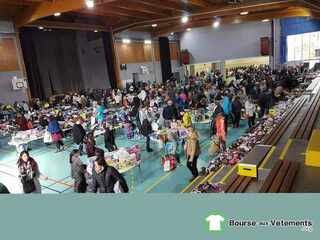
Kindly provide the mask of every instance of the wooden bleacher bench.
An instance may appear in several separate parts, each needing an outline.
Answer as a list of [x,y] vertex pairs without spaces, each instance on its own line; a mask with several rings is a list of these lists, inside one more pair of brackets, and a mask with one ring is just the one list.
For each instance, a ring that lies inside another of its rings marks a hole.
[[303,106],[306,101],[306,97],[300,97],[290,109],[286,114],[285,116],[280,122],[277,127],[272,130],[264,139],[262,143],[262,144],[269,145],[276,145],[289,126],[300,110]]
[[289,193],[292,187],[299,168],[299,164],[298,162],[290,161],[281,161],[279,160],[275,165],[270,172],[263,185],[258,192],[263,193],[279,193],[277,192],[285,193]]
[[320,91],[318,91],[318,93],[312,97],[311,101],[305,113],[299,121],[294,131],[291,136],[291,138],[302,139],[306,139],[307,141],[310,137],[314,127],[315,123],[316,120],[320,110]]
[[227,193],[244,193],[247,188],[249,185],[252,179],[251,177],[247,177],[236,175],[234,175],[224,187],[224,192]]

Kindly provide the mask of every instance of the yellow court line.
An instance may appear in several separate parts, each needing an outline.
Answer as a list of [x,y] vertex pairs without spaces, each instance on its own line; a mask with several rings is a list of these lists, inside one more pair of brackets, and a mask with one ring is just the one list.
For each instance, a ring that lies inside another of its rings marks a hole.
[[[225,165],[222,165],[219,170],[215,172],[216,173],[212,176],[211,181],[213,179],[224,169]],[[212,184],[212,181],[211,182]]]
[[274,152],[276,148],[276,146],[272,146],[272,147],[264,159],[259,168],[260,169],[264,168],[271,158],[271,157]]
[[236,165],[231,168],[228,172],[222,179],[220,182],[220,183],[224,184],[222,183],[226,183],[225,182],[229,177],[238,165],[237,163]]
[[173,171],[170,172],[163,176],[159,179],[152,185],[150,187],[144,191],[145,193],[149,192],[154,188],[157,186],[164,180],[169,176],[171,175]]
[[197,177],[184,188],[181,192],[181,193],[185,193],[196,181],[201,177],[199,176]]
[[287,142],[283,150],[280,155],[279,159],[281,160],[285,160],[284,159],[288,151],[290,146],[292,143],[292,139],[290,138]]
[[198,186],[206,182],[210,177],[214,175],[215,172],[212,172],[210,173],[202,180],[201,181],[198,185]]

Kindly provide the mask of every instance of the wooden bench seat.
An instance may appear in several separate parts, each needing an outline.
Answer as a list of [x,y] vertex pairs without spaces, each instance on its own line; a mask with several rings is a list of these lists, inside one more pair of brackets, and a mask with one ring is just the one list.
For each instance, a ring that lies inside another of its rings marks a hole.
[[269,145],[276,145],[289,126],[300,111],[306,101],[306,97],[300,97],[290,109],[286,114],[285,116],[280,122],[277,127],[272,130],[264,139],[262,143],[262,144]]
[[252,179],[251,177],[247,177],[236,175],[234,175],[225,186],[224,188],[224,192],[229,193],[244,193],[247,188],[249,185]]
[[320,109],[320,92],[319,90],[317,94],[313,96],[305,113],[301,118],[291,136],[291,138],[302,139],[306,139],[307,141],[310,137],[315,124],[315,122],[319,113]]
[[281,161],[279,160],[272,169],[263,184],[259,191],[261,193],[276,193],[280,192],[283,193],[289,193],[292,187],[299,168],[299,164],[298,162],[288,161]]

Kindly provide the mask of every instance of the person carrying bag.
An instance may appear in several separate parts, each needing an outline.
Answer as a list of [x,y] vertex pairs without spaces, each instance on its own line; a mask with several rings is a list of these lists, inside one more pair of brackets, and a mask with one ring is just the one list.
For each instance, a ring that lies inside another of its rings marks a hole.
[[45,180],[49,179],[48,178],[41,174],[39,170],[37,162],[32,158],[30,157],[28,151],[24,151],[20,153],[20,156],[17,163],[19,172],[20,173],[19,177],[21,181],[23,189],[23,192],[27,194],[34,193],[41,193],[41,187],[39,179],[41,177]]

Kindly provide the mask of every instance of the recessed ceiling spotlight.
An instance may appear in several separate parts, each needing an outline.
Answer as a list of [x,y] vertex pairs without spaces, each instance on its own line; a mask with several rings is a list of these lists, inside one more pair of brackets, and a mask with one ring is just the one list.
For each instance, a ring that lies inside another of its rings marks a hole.
[[152,24],[151,26],[154,28],[158,26],[157,24]]
[[95,33],[99,32],[97,31],[99,30],[94,30]]
[[45,28],[41,26],[38,27],[39,30],[43,30]]
[[213,27],[216,28],[218,28],[220,25],[220,21],[216,20],[213,22]]
[[55,18],[56,17],[61,16],[61,13],[57,12],[58,13],[54,13]]
[[269,19],[263,19],[262,22],[269,22],[271,20]]
[[150,40],[145,40],[144,43],[148,45],[149,45],[153,42]]
[[129,39],[123,39],[122,42],[126,44],[132,43],[131,42],[131,40]]
[[240,12],[240,15],[248,15],[250,13],[247,11],[243,11],[245,12]]
[[181,19],[182,23],[187,23],[189,21],[189,17],[187,16],[183,16]]
[[89,8],[93,8],[95,4],[94,1],[95,0],[86,0],[86,6]]
[[185,29],[189,32],[193,29],[190,28]]

